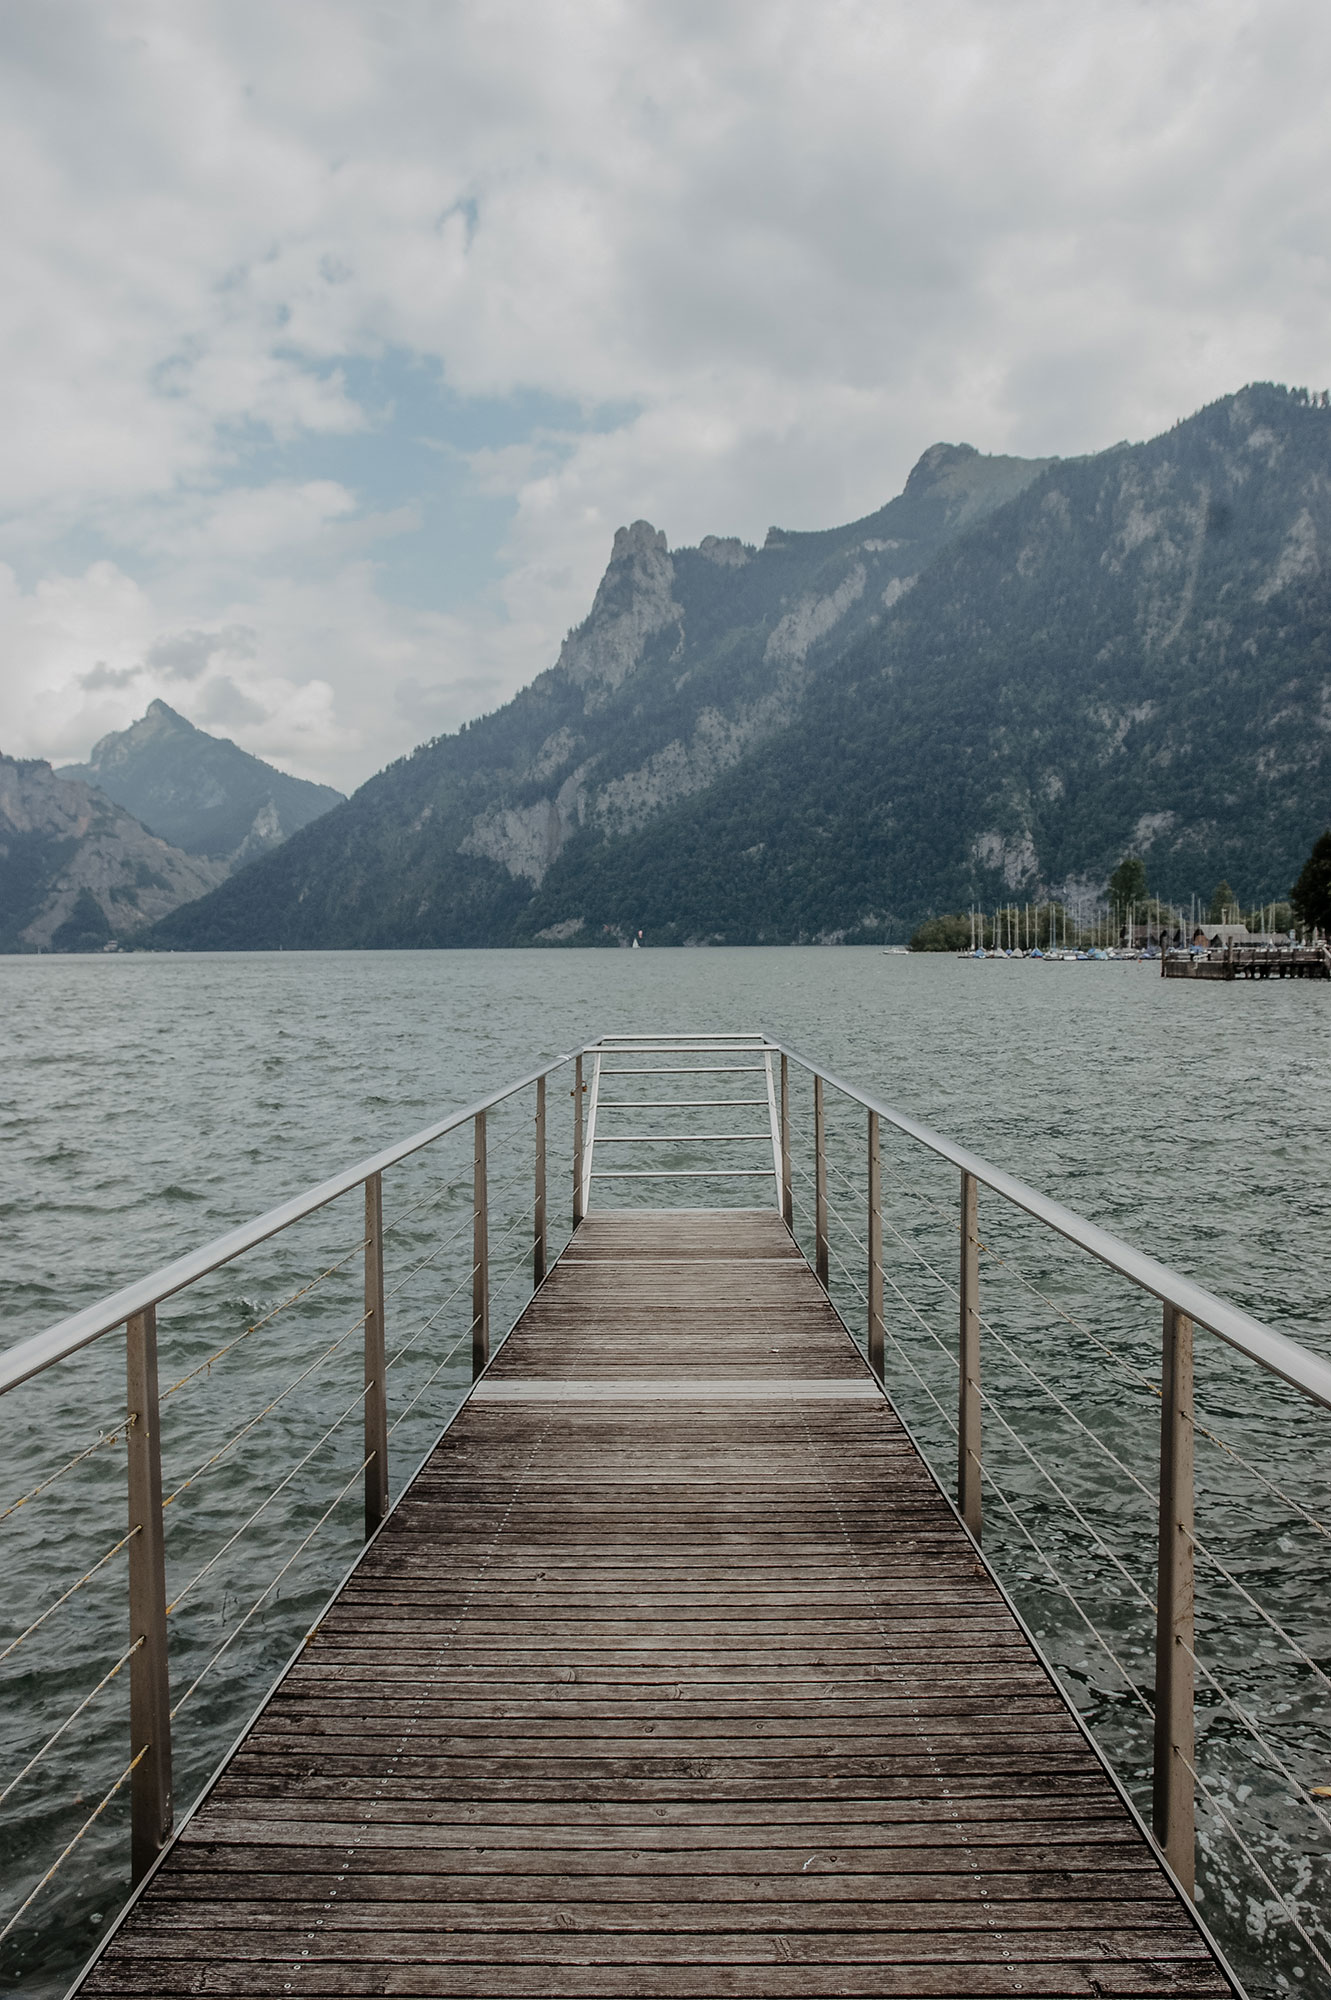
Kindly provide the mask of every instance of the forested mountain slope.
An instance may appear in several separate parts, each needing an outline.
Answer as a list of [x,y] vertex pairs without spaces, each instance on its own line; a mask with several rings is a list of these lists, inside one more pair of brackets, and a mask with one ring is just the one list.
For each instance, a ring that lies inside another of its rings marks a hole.
[[1095,893],[1127,849],[1144,855],[1153,890],[1182,900],[1226,877],[1246,902],[1284,894],[1331,811],[1331,413],[1324,399],[1261,384],[1215,404],[1153,441],[1038,467],[942,446],[925,455],[900,498],[867,521],[822,535],[770,536],[761,552],[714,540],[672,556],[646,523],[621,531],[591,614],[551,669],[498,714],[395,765],[280,850],[161,926],[164,941],[202,946],[615,942],[642,927],[649,941],[895,939],[932,911],[1079,890]]
[[942,547],[1037,476],[1046,462],[984,457],[968,446],[937,445],[924,455],[900,496],[865,520],[817,534],[770,532],[761,550],[709,536],[698,548],[669,552],[665,537],[643,521],[620,531],[589,617],[566,640],[557,663],[499,712],[414,752],[195,909],[174,918],[163,940],[181,946],[222,947],[480,944],[510,942],[549,870],[573,842],[612,847],[648,829],[680,801],[698,796],[799,715],[809,687],[847,644],[892,614]]
[[1125,850],[1144,855],[1153,891],[1185,901],[1225,877],[1250,901],[1286,894],[1313,840],[1331,819],[1331,412],[1322,401],[1261,386],[1226,399],[1152,442],[1059,464],[939,555],[905,602],[840,655],[790,732],[758,750],[698,800],[632,840],[570,848],[524,916],[525,932],[581,917],[589,931],[643,926],[659,939],[895,938],[929,912],[1070,891],[1098,892]]
[[98,787],[159,836],[181,850],[240,866],[280,843],[305,824],[343,800],[336,789],[285,774],[231,742],[202,731],[159,699],[151,702],[144,716],[125,730],[107,735],[96,744],[87,764],[61,767],[56,775]]

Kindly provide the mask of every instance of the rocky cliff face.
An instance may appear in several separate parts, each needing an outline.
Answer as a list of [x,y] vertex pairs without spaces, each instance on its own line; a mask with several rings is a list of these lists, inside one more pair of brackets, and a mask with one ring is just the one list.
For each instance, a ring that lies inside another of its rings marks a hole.
[[646,830],[593,851],[571,849],[550,871],[525,918],[537,932],[580,918],[585,933],[642,926],[664,939],[898,938],[929,912],[1060,894],[1095,896],[1125,852],[1144,857],[1152,890],[1185,903],[1228,878],[1246,902],[1285,896],[1314,840],[1331,820],[1331,409],[1320,399],[1266,385],[1243,390],[1148,443],[1054,465],[939,551],[889,617],[858,635],[823,670],[792,725]]
[[93,787],[59,778],[47,762],[0,757],[0,950],[91,949],[113,940],[129,941],[175,909],[214,888],[227,872],[225,864],[185,855],[145,830],[131,815]]
[[172,936],[226,943],[483,943],[503,938],[549,875],[572,854],[629,840],[711,788],[749,755],[790,727],[818,676],[850,643],[896,615],[919,575],[951,539],[1042,472],[1046,463],[984,457],[969,446],[939,445],[925,455],[903,494],[863,521],[815,534],[771,529],[761,550],[721,536],[672,552],[663,533],[642,520],[618,532],[589,616],[566,640],[554,665],[504,709],[381,772],[347,804],[311,826],[189,919],[178,918]]
[[[790,724],[818,661],[872,625],[906,595],[920,569],[950,536],[1028,484],[1047,462],[983,457],[973,447],[939,444],[923,455],[900,501],[851,528],[806,536],[770,529],[763,551],[714,535],[672,557],[664,534],[643,520],[617,531],[608,567],[586,621],[568,636],[553,670],[552,687],[564,681],[580,694],[580,715],[549,734],[516,779],[540,792],[522,804],[507,799],[475,817],[459,845],[461,853],[493,861],[536,888],[577,831],[608,839],[636,832],[681,800],[706,789],[753,747]],[[649,752],[638,761],[620,748],[610,711],[619,693],[631,695]],[[710,573],[751,567],[741,586]],[[715,673],[718,654],[726,658],[726,673]],[[666,735],[655,718],[668,716]]]
[[144,716],[127,729],[99,740],[87,764],[63,767],[57,775],[94,785],[175,847],[238,867],[271,849],[343,798],[335,789],[288,776],[230,742],[198,729],[161,700],[153,700]]

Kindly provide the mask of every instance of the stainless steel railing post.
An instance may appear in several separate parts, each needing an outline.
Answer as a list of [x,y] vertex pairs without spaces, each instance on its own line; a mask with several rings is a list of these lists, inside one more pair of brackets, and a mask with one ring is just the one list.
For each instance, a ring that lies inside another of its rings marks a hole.
[[584,1091],[582,1057],[580,1053],[575,1061],[573,1151],[573,1198],[572,1219],[575,1230],[583,1218],[583,1111],[582,1102]]
[[533,1241],[533,1286],[538,1287],[543,1283],[547,1268],[546,1169],[546,1080],[541,1075],[536,1084]]
[[389,1509],[384,1276],[382,1220],[382,1175],[376,1171],[365,1180],[364,1367],[365,1530],[367,1539],[379,1528]]
[[815,1134],[815,1274],[825,1290],[829,1289],[829,1257],[825,1111],[823,1077],[816,1074],[814,1080]]
[[961,1202],[959,1315],[958,1490],[957,1507],[965,1523],[978,1542],[982,1532],[982,1439],[980,1386],[981,1372],[979,1303],[977,1182],[971,1174],[961,1173]]
[[1153,1820],[1156,1837],[1181,1884],[1191,1895],[1195,1882],[1194,1574],[1194,1479],[1193,1322],[1168,1303],[1163,1312],[1162,1390],[1153,1793]]
[[131,1776],[131,1862],[133,1882],[141,1881],[165,1843],[172,1826],[172,1766],[159,1413],[156,1308],[150,1305],[127,1320],[127,1411],[130,1640],[135,1649],[130,1662],[130,1718],[131,1758],[140,1758]]
[[881,1382],[884,1372],[884,1308],[882,1246],[882,1209],[879,1118],[877,1112],[869,1111],[868,1119],[868,1360],[873,1373]]
[[489,1280],[487,1155],[486,1114],[480,1111],[474,1121],[473,1182],[473,1281],[472,1304],[472,1360],[473,1380],[482,1373],[489,1360]]
[[781,1198],[783,1219],[787,1227],[793,1230],[793,1200],[788,1059],[784,1052],[780,1058],[780,1123],[781,1145]]

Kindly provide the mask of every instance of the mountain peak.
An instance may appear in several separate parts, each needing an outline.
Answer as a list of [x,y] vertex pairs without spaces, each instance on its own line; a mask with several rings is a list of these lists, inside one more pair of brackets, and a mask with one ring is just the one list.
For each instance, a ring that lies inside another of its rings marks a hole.
[[150,701],[145,714],[124,730],[108,734],[95,745],[86,765],[65,766],[55,775],[94,786],[175,847],[236,865],[287,837],[310,820],[342,800],[334,789],[287,776],[227,739],[206,733],[159,698]]
[[937,486],[941,474],[952,472],[978,459],[982,456],[975,447],[965,442],[956,445],[940,441],[929,447],[920,457],[907,479],[903,490],[904,494],[913,496]]
[[674,570],[665,533],[641,519],[615,532],[610,560],[597,591],[590,614],[566,639],[556,666],[586,690],[594,705],[615,689],[640,662],[649,641],[662,630],[677,623],[682,613],[673,598]]
[[638,556],[668,555],[668,542],[665,532],[655,529],[646,519],[639,519],[629,526],[618,528],[615,533],[610,560],[612,565]]

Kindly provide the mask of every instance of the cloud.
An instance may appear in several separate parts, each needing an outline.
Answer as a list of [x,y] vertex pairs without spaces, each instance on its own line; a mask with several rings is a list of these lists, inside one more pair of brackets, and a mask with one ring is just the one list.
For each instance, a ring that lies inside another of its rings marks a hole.
[[203,726],[216,725],[234,727],[267,723],[269,719],[269,709],[239,688],[229,676],[219,675],[211,679],[203,692],[204,697],[197,710],[197,722]]
[[214,632],[189,630],[165,636],[154,641],[147,651],[146,668],[186,681],[198,680],[219,654],[253,659],[257,651],[256,634],[251,626],[233,625]]
[[[281,10],[255,0],[17,0],[0,20],[0,172],[10,196],[0,248],[0,551],[12,567],[0,595],[0,745],[79,752],[158,688],[235,688],[234,726],[246,745],[349,781],[540,671],[588,603],[616,524],[645,515],[680,541],[853,518],[897,491],[918,452],[942,436],[997,450],[1076,452],[1154,430],[1249,378],[1326,381],[1331,130],[1323,112],[1331,17],[1308,0],[1004,0],[823,0],[659,0],[465,0],[449,8],[323,0]],[[241,627],[253,649],[213,667],[203,639]]]
[[112,670],[104,660],[98,660],[92,669],[76,677],[78,686],[88,692],[98,692],[110,689],[120,690],[130,686],[142,676],[143,668],[139,666]]

